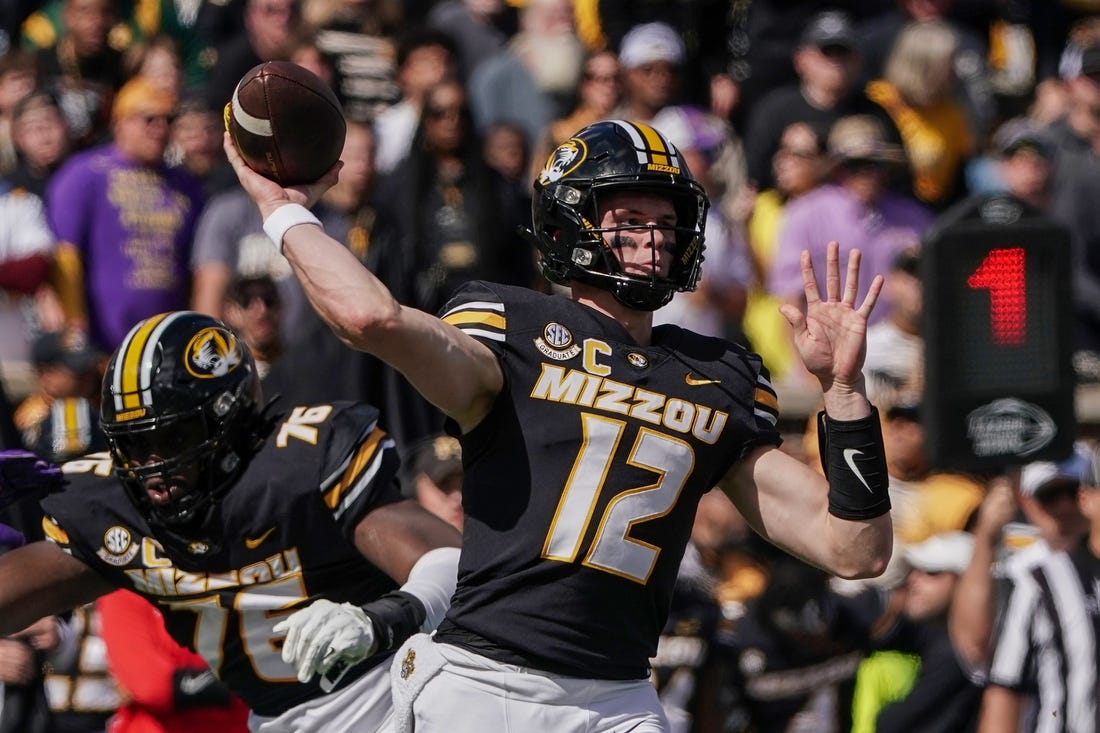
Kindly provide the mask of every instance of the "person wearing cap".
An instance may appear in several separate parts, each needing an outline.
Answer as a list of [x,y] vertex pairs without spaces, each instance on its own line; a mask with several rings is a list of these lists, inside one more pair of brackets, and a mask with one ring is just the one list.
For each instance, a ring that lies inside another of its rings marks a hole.
[[[802,275],[800,257],[803,250],[809,250],[819,269],[828,241],[839,241],[841,256],[853,249],[860,249],[863,268],[869,273],[886,275],[900,253],[919,244],[923,234],[932,221],[931,211],[912,198],[891,190],[890,181],[904,170],[906,159],[901,144],[890,142],[881,121],[871,116],[854,115],[841,118],[830,129],[827,146],[831,180],[788,204],[767,283],[769,290],[783,302],[797,304],[802,299]],[[869,325],[885,320],[887,307],[873,313]],[[864,278],[860,283],[860,294],[870,285]],[[799,381],[793,368],[791,379]]]
[[959,48],[958,35],[945,21],[931,20],[908,24],[899,36],[881,76],[867,85],[865,94],[873,104],[881,107],[901,132],[910,166],[912,193],[923,203],[938,210],[943,210],[960,199],[965,192],[964,180],[965,164],[976,152],[976,129],[962,103],[953,96],[958,80],[955,69]]
[[685,49],[682,39],[671,26],[662,22],[652,22],[634,26],[623,38],[619,50],[619,62],[622,70],[623,96],[621,103],[611,116],[643,122],[650,122],[661,109],[679,100],[681,66],[685,59]]
[[1074,305],[1074,366],[1079,382],[1100,382],[1100,269],[1096,257],[1096,242],[1100,240],[1100,221],[1095,214],[1100,196],[1100,116],[1096,112],[1100,107],[1100,41],[1094,41],[1079,49],[1079,64],[1068,72],[1063,84],[1068,94],[1064,115],[1049,124],[1047,131],[1054,141],[1055,149],[1050,214],[1055,220],[1069,228],[1073,274],[1071,291]]
[[1065,100],[1062,106],[1063,113],[1050,123],[1049,131],[1059,152],[1078,159],[1086,152],[1100,153],[1100,121],[1092,114],[1092,110],[1100,101],[1100,40],[1093,40],[1082,46],[1072,42],[1067,46],[1067,55],[1075,51],[1077,62],[1065,70],[1063,82],[1065,93]]
[[663,108],[653,119],[654,127],[664,133],[679,150],[689,167],[716,204],[708,209],[706,220],[708,268],[694,292],[676,294],[670,303],[655,312],[655,324],[671,323],[706,335],[724,337],[740,334],[752,272],[752,265],[743,229],[732,222],[719,202],[745,183],[738,168],[730,162],[740,160],[741,150],[731,128],[725,121],[694,105],[673,105]]
[[201,186],[193,176],[179,168],[169,168],[163,161],[177,99],[141,77],[134,78],[117,91],[112,108],[112,142],[71,156],[53,178],[47,194],[47,211],[59,241],[56,259],[57,285],[68,330],[85,331],[93,346],[108,353],[119,345],[135,322],[149,316],[187,307],[190,282],[188,261],[197,218],[202,206]]
[[[1075,541],[1069,541],[1032,564],[1027,573],[1017,574],[989,673],[990,683],[983,697],[980,731],[993,733],[997,731],[1023,729],[1042,731],[1096,731],[1099,719],[1096,693],[1100,671],[1100,634],[1098,630],[1097,589],[1100,585],[1100,458],[1094,445],[1078,445],[1068,464],[1029,464],[1021,476],[1021,491],[1030,490],[1036,496],[1058,491],[1062,496],[1046,498],[1063,506],[1063,516],[1069,513],[1069,504],[1075,505],[1083,519],[1086,531]],[[1033,694],[1034,704],[1027,704]]]
[[282,354],[285,348],[285,341],[281,324],[282,302],[278,287],[272,277],[266,273],[236,274],[229,286],[224,307],[225,322],[238,333],[252,352],[260,379],[265,379],[272,365]]
[[972,730],[978,715],[984,678],[983,671],[970,665],[960,656],[956,640],[948,625],[948,612],[955,602],[959,578],[966,569],[973,551],[974,538],[969,532],[951,531],[933,535],[904,549],[904,561],[908,571],[904,586],[900,591],[902,615],[897,628],[882,648],[914,655],[918,664],[910,685],[892,691],[895,699],[879,699],[880,708],[861,712],[875,721],[871,727],[854,727],[852,731],[959,731]]
[[107,447],[98,420],[101,354],[78,332],[43,332],[32,343],[32,355],[37,374],[38,389],[21,403],[15,412],[15,422],[23,437],[23,443],[48,461],[60,463]]
[[1014,585],[1054,550],[1071,548],[1085,532],[1085,520],[1075,502],[1083,483],[1090,483],[1090,449],[1085,443],[1078,443],[1069,457],[1059,462],[1039,461],[992,478],[974,520],[975,549],[970,566],[960,579],[959,594],[966,600],[952,609],[952,623],[968,658],[988,668],[993,652],[995,619],[1003,619],[1003,628],[996,629],[998,637],[1020,637],[1023,614],[1019,609],[1020,595],[1013,592]]
[[802,561],[764,548],[761,553],[766,582],[760,593],[746,601],[743,613],[730,628],[721,630],[714,641],[719,679],[718,705],[720,716],[735,731],[850,731],[852,721],[852,702],[856,673],[861,660],[878,645],[887,643],[897,627],[887,594],[868,588],[855,593],[839,593],[832,587],[827,573]]
[[854,87],[862,63],[855,27],[849,14],[836,10],[825,10],[812,17],[803,29],[792,56],[799,83],[777,88],[763,96],[752,108],[746,121],[744,136],[749,177],[763,190],[775,185],[772,163],[784,130],[794,122],[804,122],[827,129],[841,117],[853,114],[877,114],[891,140],[901,139],[887,117],[867,101]]
[[[951,624],[966,658],[987,668],[996,667],[991,674],[1005,683],[1022,680],[1027,661],[998,647],[1018,650],[1027,644],[1031,597],[1029,592],[1031,571],[1052,552],[1074,546],[1085,532],[1085,521],[1075,503],[1081,484],[1090,480],[1091,451],[1085,443],[1078,443],[1069,457],[1057,462],[1045,461],[1032,462],[1015,471],[993,478],[974,522],[975,548],[971,563],[960,580],[958,593],[962,601],[951,609]],[[985,696],[983,706],[992,710],[995,719],[1006,714],[1016,717],[1027,696],[996,684]]]
[[436,434],[421,441],[413,450],[411,458],[411,469],[404,493],[415,498],[422,507],[462,532],[464,522],[464,515],[462,505],[462,489],[463,473],[461,447],[457,439],[444,434]]
[[1056,150],[1054,140],[1048,131],[1036,122],[1025,117],[1017,117],[1004,122],[995,132],[992,139],[993,151],[996,157],[996,179],[1005,192],[1043,211],[1049,211],[1052,203],[1051,197],[1054,181],[1054,161]]
[[825,157],[825,142],[828,131],[827,126],[805,122],[792,122],[783,130],[771,162],[775,186],[761,191],[752,199],[752,211],[747,222],[748,239],[751,249],[755,274],[753,286],[749,292],[743,329],[754,350],[760,354],[775,380],[784,380],[797,358],[785,331],[779,310],[780,302],[766,287],[766,279],[777,248],[778,236],[790,202],[811,191],[822,183],[826,172]]

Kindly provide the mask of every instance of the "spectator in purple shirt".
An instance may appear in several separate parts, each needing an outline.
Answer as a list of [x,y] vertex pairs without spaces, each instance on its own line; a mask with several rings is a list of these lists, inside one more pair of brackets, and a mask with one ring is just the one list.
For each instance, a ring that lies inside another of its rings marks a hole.
[[849,250],[857,248],[862,252],[862,271],[869,275],[861,279],[861,294],[865,293],[873,275],[886,273],[901,252],[918,244],[924,231],[932,221],[932,213],[914,199],[890,190],[891,178],[904,170],[906,158],[900,145],[886,141],[881,124],[872,117],[859,115],[842,118],[831,128],[827,146],[832,168],[829,182],[790,204],[778,238],[777,251],[770,275],[769,286],[773,293],[785,300],[799,299],[802,294],[800,252],[809,249],[817,266],[823,267],[826,244],[833,239],[840,243],[840,257],[843,262]]
[[137,77],[120,88],[112,109],[113,142],[73,156],[55,175],[47,190],[47,212],[59,242],[57,255],[58,289],[68,328],[87,332],[93,344],[109,354],[136,322],[158,313],[187,307],[189,295],[189,259],[195,224],[202,205],[200,184],[182,168],[167,168],[163,158],[169,137],[169,122],[177,104],[174,96]]
[[[891,180],[905,170],[907,160],[900,144],[888,142],[882,124],[872,116],[855,115],[842,118],[831,127],[827,146],[832,165],[830,181],[788,205],[785,220],[779,232],[776,252],[768,278],[768,289],[783,302],[798,303],[803,296],[800,257],[802,250],[810,250],[820,283],[824,273],[825,254],[827,243],[835,239],[840,245],[840,262],[846,261],[848,251],[858,248],[862,254],[859,298],[864,296],[874,275],[887,273],[900,253],[919,244],[923,233],[932,221],[932,213],[913,198],[891,190]],[[884,306],[871,315],[869,325],[882,319],[889,309]]]

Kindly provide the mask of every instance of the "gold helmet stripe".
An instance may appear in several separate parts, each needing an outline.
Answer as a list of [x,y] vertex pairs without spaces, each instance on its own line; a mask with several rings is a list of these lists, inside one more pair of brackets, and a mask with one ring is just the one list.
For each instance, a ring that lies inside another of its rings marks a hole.
[[168,325],[187,313],[177,312],[159,314],[137,324],[129,333],[118,350],[112,384],[116,411],[130,410],[151,403],[151,385],[152,357],[160,336]]
[[645,165],[651,164],[665,166],[682,167],[677,155],[674,149],[663,135],[651,126],[642,123],[619,120],[612,121],[627,132],[638,151],[638,159],[640,164]]

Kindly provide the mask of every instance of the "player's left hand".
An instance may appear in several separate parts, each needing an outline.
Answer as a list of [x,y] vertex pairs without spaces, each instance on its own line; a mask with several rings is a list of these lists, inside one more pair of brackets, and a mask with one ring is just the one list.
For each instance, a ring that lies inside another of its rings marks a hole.
[[282,660],[296,669],[299,682],[306,683],[316,674],[325,675],[339,660],[350,666],[372,655],[377,646],[373,623],[361,608],[350,603],[337,604],[325,599],[320,599],[294,613],[273,627],[275,633],[285,633],[286,637],[282,649]]
[[876,274],[862,303],[857,308],[856,301],[859,285],[860,251],[854,248],[849,255],[845,280],[842,289],[839,270],[839,244],[833,240],[827,245],[826,268],[826,292],[823,300],[814,273],[812,259],[808,251],[802,253],[801,264],[806,302],[806,313],[791,305],[783,305],[781,311],[794,330],[795,344],[805,366],[821,383],[823,390],[827,391],[835,387],[855,390],[856,385],[862,384],[862,367],[865,355],[867,322],[883,286],[883,277]]

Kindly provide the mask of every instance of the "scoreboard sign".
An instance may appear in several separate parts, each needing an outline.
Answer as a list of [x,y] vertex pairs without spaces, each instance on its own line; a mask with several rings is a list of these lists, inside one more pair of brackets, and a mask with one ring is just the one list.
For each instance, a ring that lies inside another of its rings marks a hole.
[[927,434],[927,458],[937,467],[961,470],[996,469],[1037,460],[1062,459],[1070,453],[1075,435],[1074,388],[1072,349],[1070,246],[1068,230],[1016,199],[1000,195],[973,198],[944,213],[924,238],[921,259],[923,290],[926,385],[921,414]]

